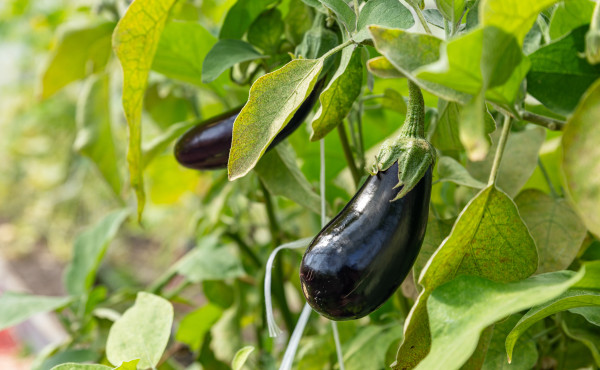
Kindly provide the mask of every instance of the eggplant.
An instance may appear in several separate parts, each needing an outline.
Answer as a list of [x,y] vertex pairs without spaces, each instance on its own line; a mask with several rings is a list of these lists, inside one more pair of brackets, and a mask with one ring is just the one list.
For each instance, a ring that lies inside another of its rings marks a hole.
[[[229,154],[232,143],[232,134],[234,122],[243,107],[239,107],[235,109],[201,123],[187,131],[177,142],[174,149],[175,158],[182,165],[192,169],[205,170],[222,169],[227,167]],[[288,123],[276,136],[266,150],[271,149],[290,135],[302,124],[312,109],[320,94],[324,81],[320,80],[316,83],[312,92],[297,110]]]
[[300,279],[303,292],[308,302],[318,313],[332,320],[348,320],[361,318],[377,309],[393,294],[409,273],[418,255],[424,239],[427,224],[432,180],[431,166],[415,187],[400,199],[394,200],[401,190],[398,185],[398,164],[396,163],[386,170],[371,176],[339,214],[329,222],[313,240],[304,254],[300,269]]

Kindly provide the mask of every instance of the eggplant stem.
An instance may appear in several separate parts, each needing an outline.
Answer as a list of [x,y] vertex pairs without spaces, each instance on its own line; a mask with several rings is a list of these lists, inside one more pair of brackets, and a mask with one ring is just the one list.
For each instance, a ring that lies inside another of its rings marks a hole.
[[425,126],[424,117],[425,106],[424,105],[424,99],[420,88],[413,82],[409,80],[408,83],[409,92],[407,112],[405,122],[400,136],[404,137],[425,139],[424,126]]

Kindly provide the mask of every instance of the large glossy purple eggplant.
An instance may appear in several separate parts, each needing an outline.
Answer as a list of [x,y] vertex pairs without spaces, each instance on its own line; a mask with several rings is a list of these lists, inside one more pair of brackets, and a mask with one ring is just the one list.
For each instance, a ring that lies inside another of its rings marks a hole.
[[304,255],[300,269],[301,286],[308,303],[320,314],[333,320],[347,320],[360,318],[372,312],[382,305],[396,290],[409,273],[420,250],[425,234],[428,216],[432,176],[430,168],[414,188],[400,199],[393,201],[401,189],[395,188],[398,182],[398,163],[388,169],[370,177],[346,206],[313,240]]
[[[232,134],[234,122],[241,110],[241,106],[235,109],[201,123],[188,131],[177,141],[174,151],[175,157],[180,164],[189,168],[203,170],[221,169],[227,167],[229,153],[232,143]],[[306,118],[312,109],[320,94],[324,80],[317,82],[312,92],[301,105],[288,123],[275,137],[267,149],[270,150],[296,130]]]

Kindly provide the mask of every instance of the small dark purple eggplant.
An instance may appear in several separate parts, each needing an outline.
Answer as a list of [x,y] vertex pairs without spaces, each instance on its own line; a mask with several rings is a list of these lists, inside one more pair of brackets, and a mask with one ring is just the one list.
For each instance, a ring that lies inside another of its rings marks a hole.
[[[203,170],[223,169],[227,167],[229,154],[232,143],[232,134],[234,122],[241,110],[241,106],[235,109],[201,123],[187,131],[177,142],[174,149],[175,158],[183,166],[194,169]],[[267,149],[271,149],[290,135],[302,124],[312,109],[320,94],[324,81],[320,80],[316,84],[312,92],[300,106],[286,126],[275,137]]]
[[393,201],[401,189],[397,187],[398,181],[398,163],[370,177],[345,207],[313,240],[304,255],[300,269],[301,286],[308,302],[318,313],[332,320],[347,320],[360,318],[372,312],[382,305],[396,290],[409,273],[418,254],[424,238],[427,224],[432,180],[431,168],[428,169],[416,186],[400,199]]

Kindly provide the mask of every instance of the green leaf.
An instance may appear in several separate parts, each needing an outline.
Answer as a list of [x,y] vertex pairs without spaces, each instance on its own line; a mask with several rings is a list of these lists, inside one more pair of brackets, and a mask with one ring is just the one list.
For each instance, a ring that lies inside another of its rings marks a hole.
[[562,318],[561,325],[566,335],[571,338],[584,344],[590,351],[594,359],[596,366],[600,366],[600,330],[589,326],[585,319],[575,315],[569,314],[565,314]]
[[143,145],[143,165],[145,169],[152,161],[152,160],[167,149],[172,142],[192,127],[198,124],[197,120],[193,121],[187,121],[171,125],[165,132]]
[[103,258],[110,243],[129,214],[129,210],[119,210],[106,215],[99,223],[78,235],[73,247],[73,257],[66,269],[64,279],[67,292],[74,296],[80,296],[89,292],[95,279],[97,270]]
[[322,139],[331,131],[337,127],[351,111],[353,103],[360,94],[362,85],[363,71],[361,53],[362,55],[362,49],[349,46],[343,50],[339,67],[327,86],[321,94],[319,98],[321,105],[317,111],[311,124],[313,131],[311,137],[311,141],[316,141]]
[[276,0],[237,0],[234,6],[230,8],[226,16],[219,34],[219,39],[241,39],[252,23],[263,11],[268,6],[276,2]]
[[176,264],[173,268],[178,273],[185,276],[189,280],[194,283],[198,283],[205,280],[222,280],[234,278],[245,275],[240,259],[233,255],[227,247],[217,245],[217,240],[213,238],[205,238],[200,241],[200,245],[190,252]]
[[323,66],[323,59],[298,59],[292,61],[276,71],[262,76],[252,85],[248,101],[234,122],[232,145],[229,156],[228,167],[229,180],[234,180],[247,174],[256,164],[274,138],[285,126],[312,90]]
[[381,78],[401,78],[405,77],[402,73],[395,68],[385,57],[380,56],[369,60],[367,63],[367,67],[370,72],[374,75]]
[[509,358],[511,358],[517,339],[530,327],[537,322],[551,315],[577,307],[596,306],[600,305],[600,292],[581,290],[574,288],[567,291],[558,297],[538,306],[531,308],[515,326],[506,338],[506,350]]
[[600,260],[594,260],[596,261],[585,262],[586,274],[574,287],[575,288],[589,290],[600,291]]
[[192,351],[197,352],[202,348],[205,336],[209,332],[212,325],[216,323],[222,315],[223,311],[220,307],[209,303],[196,310],[189,313],[182,318],[175,336],[176,340],[189,346]]
[[462,110],[460,105],[454,102],[449,102],[443,99],[438,99],[438,117],[435,131],[431,139],[432,144],[445,155],[453,158],[458,159],[464,149],[459,136],[459,129],[461,110]]
[[375,370],[379,370],[387,367],[385,361],[388,348],[402,338],[402,325],[397,324],[390,326],[377,326],[371,325],[364,328],[348,342],[344,347],[344,364],[346,369]]
[[575,213],[564,199],[555,199],[538,190],[529,189],[520,193],[515,202],[525,223],[528,227],[536,244],[539,256],[539,264],[537,272],[541,273],[566,269],[576,258],[582,243],[587,234],[587,230]]
[[470,102],[465,105],[461,111],[458,122],[459,130],[459,138],[467,153],[468,160],[476,161],[480,161],[484,159],[489,152],[490,146],[490,139],[486,132],[485,125],[485,118],[487,111],[485,104],[484,92],[483,88]]
[[[315,17],[311,28],[305,33],[301,43],[296,47],[295,54],[298,58],[311,59],[319,58],[333,48],[337,46],[339,42],[337,34],[328,29],[324,26],[322,17]],[[328,70],[333,64],[336,58],[329,58],[324,64],[323,70]]]
[[[538,154],[545,138],[546,133],[543,128],[536,126],[531,126],[527,129],[520,132],[512,132],[509,136],[499,170],[497,178],[497,186],[512,197],[516,196],[523,187],[537,166],[537,162]],[[493,162],[500,134],[500,130],[496,130],[492,135],[493,143],[486,158],[482,161],[478,162],[467,162],[467,170],[477,179],[481,181],[487,182]]]
[[425,19],[428,23],[437,27],[441,29],[444,29],[444,18],[440,12],[436,9],[426,9],[422,12]]
[[107,74],[90,76],[86,83],[78,101],[76,119],[78,128],[77,136],[73,145],[75,150],[87,157],[93,162],[116,196],[120,195],[122,183],[112,130],[110,112],[110,91],[109,78]]
[[550,22],[549,31],[549,35],[553,40],[558,38],[581,26],[589,24],[594,10],[595,2],[590,0],[570,0],[563,2],[559,2],[555,8]]
[[356,27],[356,15],[353,9],[343,0],[319,0],[326,8],[331,10],[336,16],[338,20],[342,22],[348,32],[351,33],[355,31]]
[[511,363],[508,363],[505,347],[505,340],[507,335],[519,320],[522,315],[511,315],[509,318],[496,324],[494,327],[493,334],[482,369],[483,370],[529,370],[533,368],[537,362],[538,358],[538,353],[535,342],[530,335],[524,335],[519,338]]
[[460,163],[452,158],[441,156],[437,162],[437,170],[440,182],[452,182],[456,184],[478,189],[486,187],[485,183],[475,179],[469,173]]
[[70,83],[83,78],[89,75],[103,70],[109,59],[111,52],[111,35],[115,26],[115,22],[102,22],[81,27],[65,28],[59,34],[56,49],[53,51],[42,77],[42,85],[41,98],[46,99]]
[[479,7],[479,18],[481,23],[486,26],[496,26],[515,36],[521,46],[526,35],[533,25],[539,13],[545,9],[560,1],[558,0],[481,0]]
[[253,22],[248,31],[247,38],[250,43],[261,49],[266,53],[277,53],[282,35],[284,32],[284,24],[282,18],[281,12],[275,8],[264,12]]
[[390,109],[402,114],[406,115],[407,111],[407,107],[406,102],[401,94],[397,91],[393,89],[388,88],[384,90],[384,95],[381,102],[383,108]]
[[202,82],[207,83],[211,82],[218,78],[221,73],[239,63],[258,59],[266,57],[256,51],[251,45],[244,41],[240,40],[232,40],[227,39],[223,40],[219,40],[208,53],[203,63],[202,72]]
[[479,276],[502,283],[524,279],[534,273],[538,264],[535,244],[520,217],[517,208],[510,198],[493,186],[484,189],[465,207],[455,224],[451,233],[433,255],[421,273],[419,282],[424,288],[412,309],[405,327],[405,338],[398,352],[394,369],[410,368],[415,366],[428,354],[430,342],[426,304],[428,298],[433,290],[457,276],[462,274]]
[[90,364],[68,363],[64,363],[53,367],[51,370],[111,370],[114,368],[107,366],[104,365]]
[[403,75],[408,77],[421,87],[428,91],[449,101],[464,103],[470,100],[470,95],[455,90],[440,84],[416,78],[414,73],[421,67],[428,65],[437,61],[440,57],[440,47],[443,41],[433,36],[424,34],[410,33],[403,30],[392,29],[388,29],[376,26],[370,26],[369,30],[372,36],[376,49]]
[[209,51],[216,41],[215,37],[201,25],[197,22],[172,21],[167,23],[162,33],[154,59],[152,63],[152,70],[174,79],[198,85],[202,84],[202,64]]
[[473,276],[461,276],[435,289],[429,298],[427,305],[432,338],[431,350],[425,359],[415,369],[429,369],[438,368],[439,364],[443,364],[444,368],[457,369],[466,361],[476,348],[479,335],[486,327],[507,316],[554,298],[562,293],[583,276],[584,272],[561,271],[537,276],[518,282],[504,284]]
[[600,213],[597,208],[600,203],[600,177],[596,174],[600,173],[600,147],[598,143],[600,139],[600,132],[596,124],[600,121],[600,81],[597,81],[585,94],[575,112],[570,118],[564,131],[562,143],[563,150],[562,165],[568,195],[581,219],[588,229],[597,236],[600,236]]
[[465,0],[436,0],[435,2],[437,8],[444,17],[452,24],[456,26],[458,22],[461,18],[465,9]]
[[312,26],[312,13],[309,7],[299,0],[290,0],[290,8],[288,14],[284,17],[285,30],[285,34],[288,40],[294,45],[298,45],[302,40],[304,35]]
[[113,48],[122,65],[123,71],[123,93],[122,102],[129,128],[128,160],[131,186],[135,190],[137,201],[138,219],[141,219],[145,203],[145,196],[141,147],[141,118],[144,94],[147,86],[148,74],[157,49],[160,37],[171,8],[176,0],[135,0],[129,7],[126,13],[119,22],[113,34]]
[[455,219],[443,220],[438,219],[430,215],[427,226],[425,237],[422,245],[421,250],[413,267],[413,274],[416,281],[419,277],[423,269],[431,257],[442,243],[445,238],[449,235],[455,222]]
[[135,360],[124,362],[119,366],[114,369],[115,370],[135,370],[137,369],[137,365],[140,361],[139,359],[135,359]]
[[237,351],[233,359],[232,364],[232,369],[235,370],[241,370],[252,352],[256,349],[252,346],[246,346]]
[[[69,364],[92,363],[96,362],[101,358],[100,354],[93,350],[89,349],[69,349],[58,351],[50,345],[48,353],[45,348],[36,358],[34,362],[31,366],[31,370],[45,370],[52,369],[62,364]],[[58,348],[60,348],[59,344]]]
[[256,166],[255,171],[267,189],[271,194],[283,196],[297,203],[318,214],[321,212],[320,198],[313,189],[309,182],[301,171],[296,161],[296,156],[291,146],[285,143],[280,143],[273,149],[266,153]]
[[5,292],[0,297],[0,330],[17,325],[35,314],[47,312],[59,309],[70,303],[72,299],[71,297],[58,297],[40,296],[11,292]]
[[169,339],[173,318],[173,308],[170,302],[158,296],[144,292],[139,292],[134,305],[130,308],[114,323],[110,329],[106,345],[106,355],[109,362],[115,365],[134,359],[140,359],[138,367],[143,368],[156,367],[165,349]]
[[[566,115],[570,114],[578,104],[582,96],[595,80],[600,77],[600,66],[591,66],[585,58],[579,57],[579,53],[583,53],[585,49],[585,35],[588,27],[580,27],[562,38],[539,49],[530,56],[532,65],[527,77],[528,92],[551,110]],[[558,85],[561,89],[555,89]]]
[[362,8],[359,15],[357,23],[357,31],[352,37],[355,42],[362,42],[371,38],[369,32],[369,26],[374,25],[384,27],[404,29],[411,28],[414,24],[414,20],[411,12],[398,1],[394,0],[369,0]]

